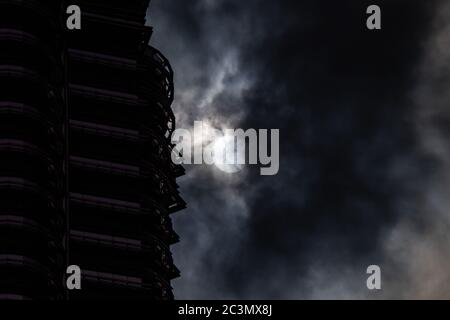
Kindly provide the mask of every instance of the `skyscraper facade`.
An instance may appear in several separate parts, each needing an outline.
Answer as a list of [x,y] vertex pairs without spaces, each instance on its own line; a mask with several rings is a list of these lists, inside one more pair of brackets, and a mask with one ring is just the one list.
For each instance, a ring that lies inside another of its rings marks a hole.
[[[175,118],[170,108],[174,94],[172,70],[168,61],[159,51],[148,45],[153,30],[144,23],[149,0],[51,1],[0,0],[0,81],[2,88],[0,95],[0,267],[0,299],[173,299],[170,281],[180,274],[173,263],[169,247],[179,240],[172,228],[170,215],[186,206],[179,195],[176,179],[184,173],[182,168],[172,164],[170,136],[175,127]],[[65,273],[67,265],[78,265],[82,271],[82,289],[68,291],[65,285]],[[81,9],[81,30],[65,29],[66,7],[77,4]]]

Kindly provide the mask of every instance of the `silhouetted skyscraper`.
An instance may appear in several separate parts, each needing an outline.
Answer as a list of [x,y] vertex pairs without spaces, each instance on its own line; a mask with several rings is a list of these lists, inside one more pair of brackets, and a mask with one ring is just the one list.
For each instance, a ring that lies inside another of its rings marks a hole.
[[[173,264],[169,246],[179,240],[171,225],[170,214],[185,207],[185,202],[179,197],[175,178],[183,174],[183,169],[172,164],[170,137],[176,123],[170,107],[173,99],[173,83],[171,66],[161,53],[148,45],[152,30],[144,24],[148,1],[103,0],[62,2],[47,1],[0,1],[0,83],[2,87],[0,101],[0,298],[61,299],[67,297],[64,287],[65,267],[74,264],[82,268],[82,290],[70,292],[70,298],[81,299],[135,298],[140,299],[172,299],[170,280],[180,274]],[[65,31],[65,7],[74,4],[82,9],[82,30]]]

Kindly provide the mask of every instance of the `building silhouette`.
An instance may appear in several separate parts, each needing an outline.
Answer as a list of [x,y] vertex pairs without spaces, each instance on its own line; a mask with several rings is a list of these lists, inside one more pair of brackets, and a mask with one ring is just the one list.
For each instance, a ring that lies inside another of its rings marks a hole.
[[[173,100],[173,74],[169,62],[159,51],[148,45],[153,30],[144,23],[149,0],[98,0],[94,1],[20,0],[0,0],[0,299],[173,299],[170,280],[180,275],[173,263],[169,247],[179,240],[172,228],[170,215],[185,207],[175,180],[184,173],[182,168],[173,164],[170,159],[171,148],[170,138],[175,126],[175,119],[170,107]],[[82,270],[82,289],[67,291],[65,285],[66,267],[77,264]],[[67,5],[78,5],[82,11],[82,29],[69,31],[65,27]]]

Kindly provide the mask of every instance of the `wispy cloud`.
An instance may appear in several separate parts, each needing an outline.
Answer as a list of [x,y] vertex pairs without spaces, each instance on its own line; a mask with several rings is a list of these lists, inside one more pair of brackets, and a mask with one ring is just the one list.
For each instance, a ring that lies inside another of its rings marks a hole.
[[[339,298],[423,298],[448,296],[450,226],[448,197],[450,164],[449,143],[449,5],[439,0],[378,1],[383,11],[384,30],[379,34],[369,34],[361,27],[366,7],[365,1],[345,0],[337,2],[305,0],[262,1],[155,0],[149,9],[150,22],[155,28],[153,43],[167,55],[175,70],[177,127],[191,129],[195,120],[203,120],[213,128],[281,128],[280,174],[274,178],[254,177],[250,171],[229,175],[211,167],[191,167],[179,183],[190,208],[175,217],[175,229],[182,235],[182,242],[174,247],[175,260],[182,271],[182,278],[173,282],[177,298]],[[383,292],[369,292],[365,286],[366,269],[369,264],[380,264],[383,271]]]

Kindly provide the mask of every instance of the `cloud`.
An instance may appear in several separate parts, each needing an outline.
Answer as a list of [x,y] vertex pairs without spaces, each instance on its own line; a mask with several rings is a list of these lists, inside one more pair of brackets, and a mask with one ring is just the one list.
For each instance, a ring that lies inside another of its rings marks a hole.
[[[435,12],[445,15],[441,1],[402,0],[396,1],[379,0],[383,15],[383,30],[372,32],[365,28],[366,8],[372,2],[351,0],[333,1],[302,0],[264,1],[253,0],[201,1],[154,0],[149,9],[150,23],[156,28],[152,42],[167,55],[175,70],[176,100],[174,105],[179,127],[190,128],[195,120],[207,120],[213,127],[280,128],[280,173],[273,177],[261,177],[252,167],[238,175],[228,175],[207,167],[191,167],[179,183],[190,208],[175,217],[175,227],[183,240],[174,249],[175,260],[182,272],[182,277],[174,282],[176,298],[292,299],[297,298],[368,298],[403,297],[405,291],[412,287],[412,275],[439,273],[438,281],[446,279],[444,264],[446,257],[437,258],[445,248],[446,216],[445,189],[448,185],[444,172],[448,172],[444,110],[448,100],[446,96],[447,52],[445,18],[434,17]],[[369,293],[365,286],[367,265],[380,264],[385,272],[386,289],[381,293]],[[420,291],[425,296],[439,295],[441,290],[428,287]],[[416,257],[432,258],[438,264],[418,265]],[[441,208],[434,213],[430,213],[432,206]]]
[[[212,129],[238,128],[247,111],[243,106],[244,93],[250,85],[251,79],[244,73],[240,72],[237,46],[225,32],[211,26],[220,26],[220,20],[228,20],[221,13],[222,3],[218,1],[194,1],[179,3],[158,1],[151,5],[150,22],[163,32],[155,32],[154,42],[167,54],[175,69],[176,96],[173,107],[177,120],[177,127],[193,131],[194,121],[201,121]],[[234,259],[242,237],[245,233],[246,221],[249,213],[244,191],[246,172],[242,172],[238,175],[230,175],[220,171],[215,167],[193,166],[187,168],[187,174],[180,182],[184,198],[189,203],[189,209],[179,215],[175,220],[175,227],[185,240],[174,248],[175,259],[183,274],[183,278],[174,281],[176,297],[221,297],[224,287],[217,275],[218,270]]]
[[[404,298],[421,299],[450,299],[450,290],[448,286],[450,282],[450,204],[449,192],[450,188],[450,137],[448,129],[450,122],[450,94],[448,90],[450,83],[450,7],[448,3],[442,2],[440,6],[433,24],[432,34],[427,43],[427,49],[418,72],[416,89],[412,93],[417,108],[415,121],[421,150],[429,159],[429,178],[415,181],[420,191],[420,198],[415,203],[417,214],[407,215],[391,230],[386,239],[386,260],[392,263],[399,272],[403,273],[403,280],[400,285],[393,286],[392,290],[396,295]],[[392,279],[388,280],[395,283],[395,277],[391,275]]]

